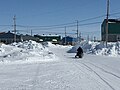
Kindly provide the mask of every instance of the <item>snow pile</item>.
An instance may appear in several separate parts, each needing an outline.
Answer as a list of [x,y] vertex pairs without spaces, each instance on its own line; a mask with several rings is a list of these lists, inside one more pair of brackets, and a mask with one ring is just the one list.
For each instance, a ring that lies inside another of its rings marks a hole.
[[56,45],[55,45],[50,42],[43,42],[43,45],[46,47],[56,47]]
[[57,44],[52,44],[52,42],[43,42],[43,46],[47,47],[50,48],[48,47],[57,48],[66,48],[70,49],[74,46],[68,45],[64,45],[66,46]]
[[108,43],[107,49],[106,46],[105,47],[104,43],[100,42],[95,42],[87,41],[83,41],[83,42],[76,44],[72,49],[67,52],[72,53],[76,53],[77,49],[79,46],[82,47],[84,52],[88,54],[102,55],[111,56],[119,56],[120,54],[120,42],[112,43]]
[[27,41],[16,43],[14,43],[10,45],[5,45],[3,43],[0,47],[0,62],[8,62],[6,63],[10,62],[25,63],[29,62],[31,63],[40,61],[43,62],[56,60],[54,59],[56,58],[55,54],[54,54],[50,51],[49,50],[49,49],[41,44],[34,41],[33,41],[29,40],[31,41]]
[[10,45],[18,47],[25,49],[43,49],[43,48],[42,44],[36,42],[31,40],[28,40],[30,41],[26,41],[17,43],[13,43]]

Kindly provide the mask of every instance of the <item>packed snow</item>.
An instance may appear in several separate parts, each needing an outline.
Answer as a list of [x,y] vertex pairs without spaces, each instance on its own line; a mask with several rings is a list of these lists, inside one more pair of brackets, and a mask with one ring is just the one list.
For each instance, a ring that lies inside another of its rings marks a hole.
[[[108,43],[108,47],[105,47],[104,43],[100,42],[82,41],[84,42],[79,43],[74,46],[70,46],[55,45],[49,42],[39,43],[29,40],[31,41],[26,41],[17,43],[13,43],[9,45],[1,44],[0,47],[0,90],[120,90],[120,59],[119,61],[120,55],[120,42],[112,43]],[[76,51],[79,46],[83,48],[84,53],[84,57],[82,59],[78,58],[76,60],[75,57]]]

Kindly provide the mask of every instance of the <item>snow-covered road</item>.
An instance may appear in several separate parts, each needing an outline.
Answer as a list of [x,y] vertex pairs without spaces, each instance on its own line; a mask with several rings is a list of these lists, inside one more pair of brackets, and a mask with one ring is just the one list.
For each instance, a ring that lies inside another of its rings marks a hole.
[[57,46],[59,47],[49,47],[50,51],[52,51],[58,58],[55,60],[48,62],[38,62],[40,61],[33,63],[25,63],[5,64],[0,64],[0,90],[120,90],[120,62],[119,58],[111,57],[100,56],[90,55],[85,54],[83,58],[81,59],[75,59],[74,57],[75,53],[68,53],[66,52],[70,49],[69,48],[61,47]]
[[[78,81],[75,84],[74,82],[75,88],[70,89],[72,90],[73,89],[80,90],[119,90],[120,88],[119,83],[120,85],[120,62],[119,58],[111,57],[99,56],[89,55],[85,55],[84,58],[80,59],[76,59],[74,58],[75,54],[73,53],[64,53],[66,52],[64,48],[63,50],[59,49],[60,50],[55,49],[54,51],[57,55],[61,57],[64,56],[62,60],[65,60],[62,62],[65,62],[70,65],[66,65],[66,67],[70,66],[75,69],[71,72],[74,72],[74,74],[70,76],[73,77],[78,77],[77,81],[75,78],[72,82]],[[71,68],[70,71],[72,70]],[[61,51],[63,52],[60,52]],[[60,56],[61,55],[63,56]]]

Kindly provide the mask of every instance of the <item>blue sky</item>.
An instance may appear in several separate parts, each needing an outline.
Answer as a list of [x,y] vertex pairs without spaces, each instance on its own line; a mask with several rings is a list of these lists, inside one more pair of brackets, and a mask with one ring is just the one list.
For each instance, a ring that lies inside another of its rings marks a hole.
[[[4,31],[13,30],[13,27],[11,26],[3,26],[6,25],[13,25],[13,16],[16,15],[16,18],[17,28],[19,31],[19,33],[25,33],[30,34],[30,30],[34,31],[33,32],[33,34],[53,34],[53,32],[56,32],[56,34],[64,33],[64,28],[60,28],[46,29],[39,27],[28,27],[31,26],[43,26],[60,25],[64,27],[64,26],[60,24],[73,23],[75,24],[76,20],[78,20],[80,25],[79,28],[79,32],[81,32],[83,37],[87,37],[88,35],[92,38],[94,36],[98,38],[100,38],[100,31],[101,23],[92,24],[88,25],[82,25],[85,24],[97,22],[102,22],[103,20],[106,16],[101,17],[96,19],[87,20],[85,19],[88,19],[100,16],[106,14],[106,4],[107,0],[0,0],[0,26],[0,31]],[[120,12],[120,0],[110,0],[110,14]],[[76,27],[68,27],[66,28],[68,35],[75,36],[74,32],[75,34]],[[120,18],[120,14],[113,14],[115,15],[111,15],[110,18]],[[81,20],[85,20],[87,21],[82,22]],[[19,26],[20,24],[21,26],[21,27]],[[74,34],[69,34],[72,33]]]

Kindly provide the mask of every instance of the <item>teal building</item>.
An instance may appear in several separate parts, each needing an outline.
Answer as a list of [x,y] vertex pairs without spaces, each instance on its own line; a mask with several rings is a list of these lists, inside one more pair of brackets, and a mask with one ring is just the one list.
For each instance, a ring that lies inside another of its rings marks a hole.
[[[108,22],[108,42],[113,42],[120,41],[120,20],[116,19],[109,19]],[[106,20],[105,18],[101,26],[101,37],[102,41],[105,41],[106,39]]]

